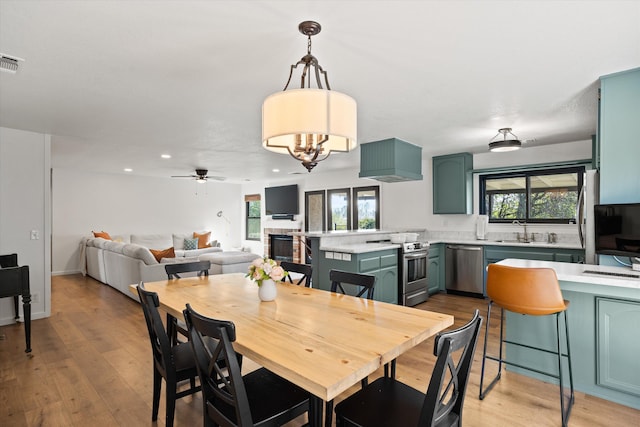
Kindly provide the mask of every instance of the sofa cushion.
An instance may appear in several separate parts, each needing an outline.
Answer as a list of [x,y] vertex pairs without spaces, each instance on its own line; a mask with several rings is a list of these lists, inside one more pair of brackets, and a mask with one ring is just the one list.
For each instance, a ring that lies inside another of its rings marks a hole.
[[149,249],[143,246],[136,244],[125,244],[123,250],[123,255],[138,259],[142,261],[147,265],[157,264],[158,262]]
[[209,260],[213,264],[225,265],[226,264],[232,264],[247,263],[248,266],[254,259],[261,258],[259,255],[247,252],[235,251],[224,252],[212,253],[199,256],[199,260]]
[[151,249],[159,250],[168,248],[173,246],[173,239],[171,234],[131,234],[131,243],[140,245],[145,247]]
[[218,247],[210,247],[208,248],[198,249],[186,251],[187,250],[175,250],[176,257],[198,257],[199,255],[217,252],[223,252],[222,248]]
[[158,263],[159,262],[160,262],[162,258],[175,258],[175,255],[174,248],[172,247],[166,249],[160,250],[149,249],[152,254]]
[[211,233],[210,231],[206,232],[200,233],[195,232],[193,233],[193,237],[198,239],[198,249],[206,248],[211,246],[209,243],[209,241]]
[[124,243],[112,241],[105,241],[104,245],[104,249],[113,252],[122,254],[123,253]]
[[112,240],[110,236],[107,232],[101,231],[103,232],[97,232],[93,231],[93,234],[95,238],[102,238],[108,240]]
[[199,249],[198,248],[199,239],[197,238],[186,238],[182,241],[184,241],[183,249],[186,251]]
[[192,233],[174,233],[173,235],[172,233],[173,244],[174,250],[183,250],[184,248],[184,239],[187,238],[193,238],[193,237]]

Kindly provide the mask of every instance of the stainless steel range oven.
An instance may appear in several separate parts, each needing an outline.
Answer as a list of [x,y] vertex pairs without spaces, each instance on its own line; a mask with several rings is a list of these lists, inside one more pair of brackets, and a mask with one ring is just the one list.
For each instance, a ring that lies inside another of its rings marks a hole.
[[427,271],[429,242],[411,242],[402,244],[400,268],[401,266],[399,293],[399,302],[403,305],[408,306],[412,306],[428,300],[428,292]]

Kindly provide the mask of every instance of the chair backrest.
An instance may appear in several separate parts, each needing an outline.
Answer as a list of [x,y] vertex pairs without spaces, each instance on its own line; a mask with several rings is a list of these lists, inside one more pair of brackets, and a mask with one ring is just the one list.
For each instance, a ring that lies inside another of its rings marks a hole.
[[[473,318],[464,326],[455,330],[441,333],[436,336],[434,348],[434,354],[437,358],[426,394],[420,416],[419,426],[431,426],[448,419],[441,425],[462,425],[462,409],[469,375],[482,320],[476,309]],[[460,351],[457,365],[453,354]]]
[[148,329],[153,355],[155,365],[169,383],[175,374],[175,368],[172,356],[171,346],[169,338],[165,329],[158,309],[159,305],[159,299],[157,293],[148,291],[144,289],[144,284],[140,282],[137,287],[138,293]]
[[194,272],[198,272],[197,276],[199,277],[203,276],[208,277],[211,264],[207,259],[206,261],[199,261],[183,263],[167,264],[165,266],[165,270],[167,274],[169,280],[174,278],[178,279],[181,278],[178,273]]
[[[311,287],[312,266],[307,264],[299,264],[285,261],[281,261],[280,266],[286,271],[290,273],[295,273],[302,274],[303,276],[296,279],[295,284],[300,285],[304,282],[305,287]],[[282,279],[285,282],[287,278],[291,283],[294,283],[294,279],[292,278],[291,274]]]
[[0,293],[4,296],[14,296],[23,295],[23,300],[29,296],[29,266],[16,266],[1,268],[0,271]]
[[[235,325],[231,322],[208,318],[195,312],[188,303],[183,313],[188,329],[203,393],[205,416],[214,421],[215,425],[226,427],[237,426],[253,426],[251,412],[237,356],[231,343],[236,339]],[[205,337],[213,338],[216,342],[215,346],[205,346]],[[221,369],[226,366],[226,373]]]
[[331,292],[336,292],[340,291],[341,293],[346,294],[342,284],[346,284],[355,285],[361,287],[356,296],[361,297],[366,291],[366,299],[373,299],[374,290],[376,278],[375,276],[371,275],[357,273],[347,272],[339,270],[330,270]]
[[544,315],[561,312],[566,308],[555,271],[550,268],[524,268],[510,267],[491,263],[488,267],[487,280],[487,295],[491,301],[503,308],[516,313],[532,315]]
[[17,255],[15,252],[14,254],[2,255],[0,255],[0,268],[16,267],[18,266]]

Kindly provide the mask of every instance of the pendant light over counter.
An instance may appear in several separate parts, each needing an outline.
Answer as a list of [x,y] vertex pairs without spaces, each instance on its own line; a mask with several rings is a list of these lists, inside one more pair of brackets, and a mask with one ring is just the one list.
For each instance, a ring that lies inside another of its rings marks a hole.
[[[330,89],[327,72],[323,70],[318,61],[311,53],[311,36],[317,35],[321,30],[320,24],[313,21],[305,21],[299,24],[299,31],[308,38],[307,53],[295,65],[291,65],[289,77],[283,91],[272,94],[265,99],[262,109],[262,144],[265,149],[283,154],[288,154],[300,161],[309,172],[321,161],[326,159],[333,152],[347,152],[355,148],[357,143],[357,108],[355,100],[347,95]],[[300,89],[288,89],[294,71],[300,64],[302,68]],[[312,73],[314,75],[317,88],[311,88]],[[324,77],[324,86],[320,76]]]

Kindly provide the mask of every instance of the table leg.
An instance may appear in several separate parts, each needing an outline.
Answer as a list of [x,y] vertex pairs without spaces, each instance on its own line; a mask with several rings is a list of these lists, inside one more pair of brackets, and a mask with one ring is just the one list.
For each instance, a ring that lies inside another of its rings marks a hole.
[[310,398],[309,423],[308,423],[310,427],[323,427],[323,400],[315,395],[311,395]]
[[31,297],[28,293],[22,296],[23,304],[24,319],[25,331],[25,335],[26,347],[25,352],[28,353],[32,352],[31,345]]

